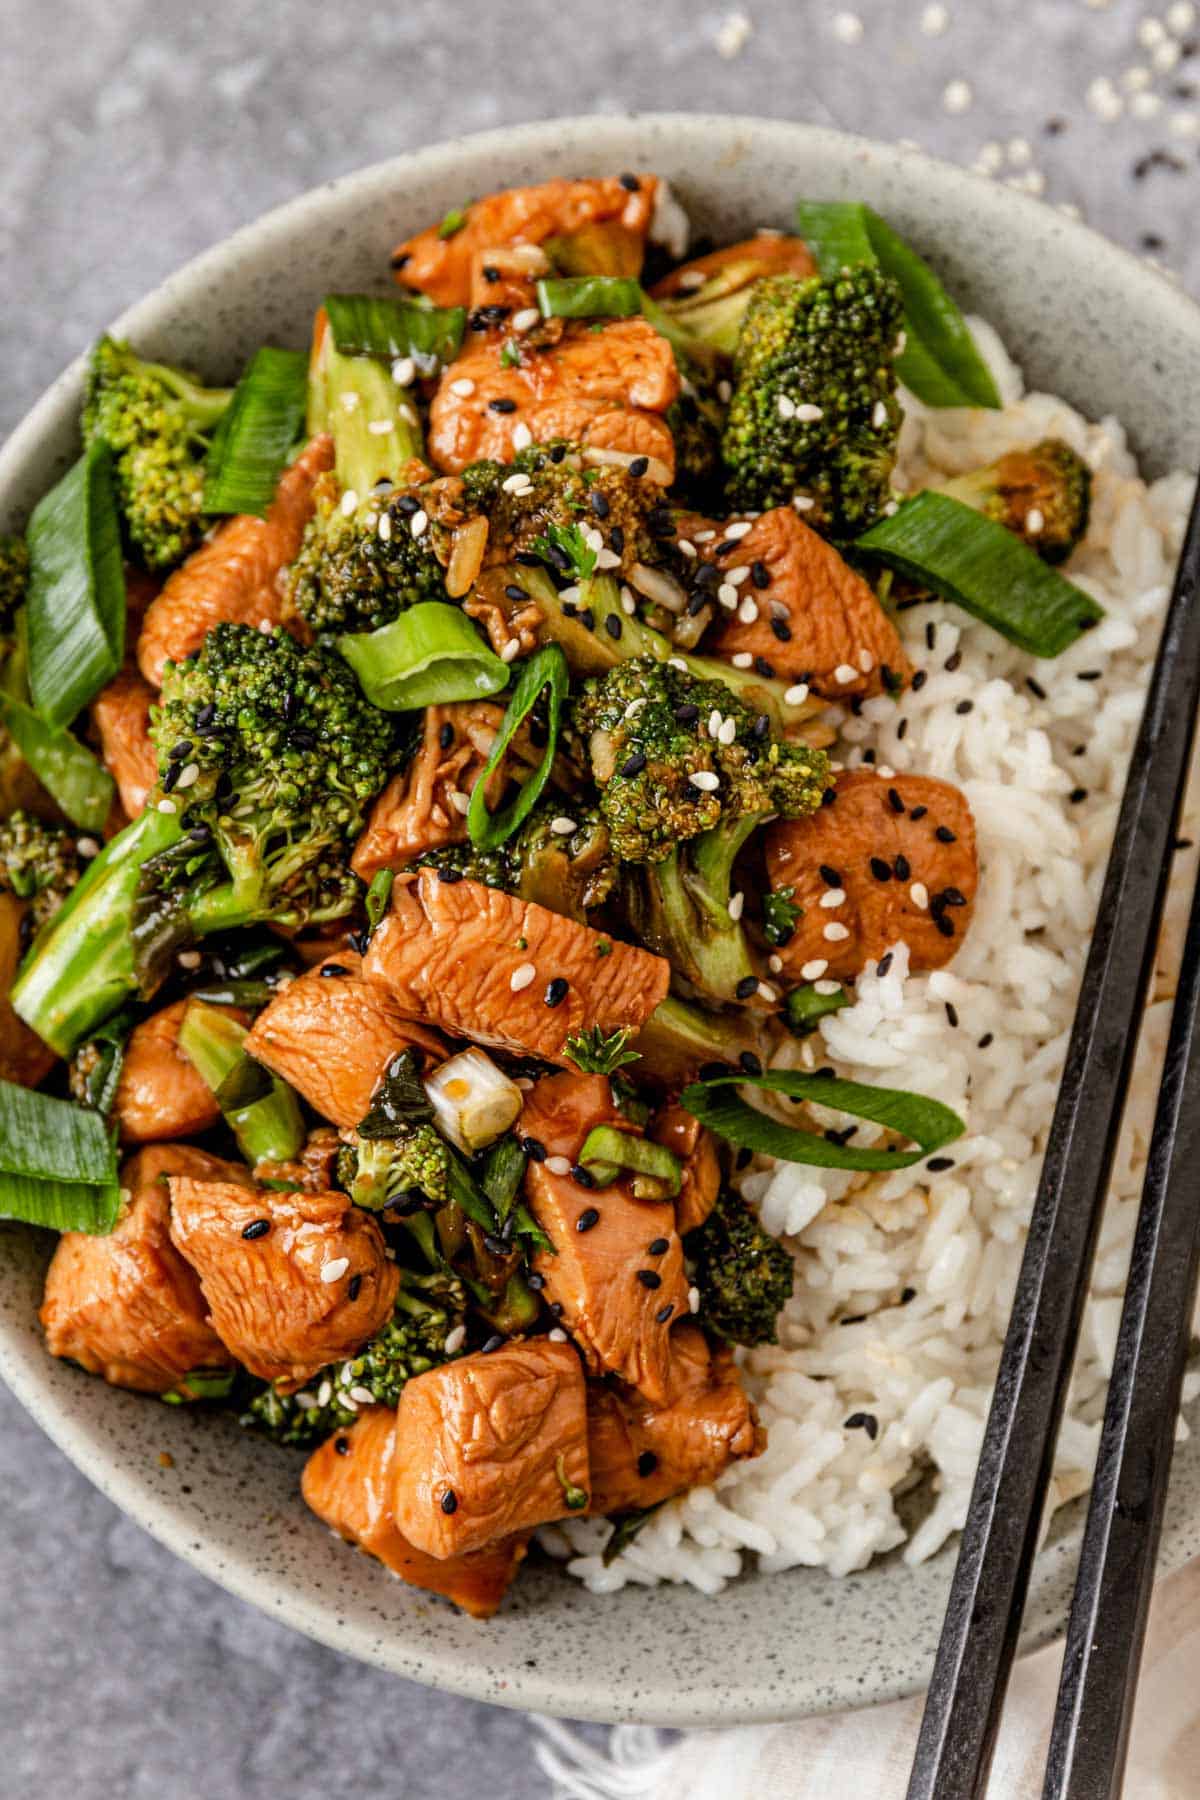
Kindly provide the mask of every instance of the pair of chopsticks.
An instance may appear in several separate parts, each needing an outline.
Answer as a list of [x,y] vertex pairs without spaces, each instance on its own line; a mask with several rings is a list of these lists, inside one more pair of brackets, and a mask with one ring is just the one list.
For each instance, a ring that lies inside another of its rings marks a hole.
[[[968,1800],[984,1793],[1020,1626],[1159,929],[1200,696],[1200,501],[1198,489],[1127,780],[916,1751],[907,1800]],[[1200,885],[1192,909],[1072,1608],[1043,1800],[1103,1800],[1119,1795],[1161,1522],[1188,1339],[1200,1232]]]

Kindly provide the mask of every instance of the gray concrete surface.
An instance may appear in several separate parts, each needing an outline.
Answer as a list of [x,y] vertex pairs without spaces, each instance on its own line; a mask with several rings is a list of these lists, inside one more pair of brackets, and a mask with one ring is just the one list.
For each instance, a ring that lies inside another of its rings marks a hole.
[[[1194,240],[1200,124],[1200,25],[1171,0],[945,0],[945,23],[920,0],[743,0],[754,29],[737,57],[721,58],[715,38],[730,10],[682,1],[419,0],[368,9],[283,0],[182,7],[177,0],[5,0],[0,12],[0,270],[0,431],[11,427],[54,374],[110,318],[180,262],[270,206],[327,177],[447,134],[571,112],[661,108],[754,111],[907,139],[967,165],[982,156],[996,178],[1022,181],[1200,286],[1200,247]],[[234,1601],[172,1558],[101,1499],[0,1391],[0,1795],[70,1800],[335,1800],[367,1793],[385,1800],[510,1800],[547,1792],[531,1756],[532,1728],[522,1717],[421,1691],[317,1648]]]

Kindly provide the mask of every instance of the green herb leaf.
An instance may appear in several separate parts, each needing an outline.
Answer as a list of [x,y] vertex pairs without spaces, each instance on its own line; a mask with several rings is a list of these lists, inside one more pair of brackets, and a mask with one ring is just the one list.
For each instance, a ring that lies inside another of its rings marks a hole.
[[463,229],[467,222],[467,212],[462,208],[449,209],[438,225],[438,237],[444,240],[449,239]]
[[113,484],[111,450],[98,439],[35,508],[28,529],[30,564],[27,609],[27,640],[29,683],[35,713],[50,727],[66,727],[121,666],[124,653],[126,599],[119,521]]
[[631,278],[600,276],[541,278],[537,283],[537,301],[543,317],[580,318],[620,318],[636,316],[642,312],[642,291],[638,281]]
[[798,230],[811,247],[823,276],[835,276],[845,266],[866,263],[878,266],[900,285],[905,305],[905,347],[896,360],[897,373],[906,386],[925,404],[936,407],[976,406],[996,409],[1002,405],[995,383],[972,338],[962,314],[927,263],[872,209],[860,203],[800,201],[796,208]]
[[570,564],[570,571],[577,582],[588,579],[595,569],[598,553],[589,546],[579,525],[562,526],[552,522],[547,524],[544,534],[532,540],[530,547],[533,553],[556,566],[551,550],[557,549],[565,554]]
[[1028,653],[1043,659],[1056,657],[1103,616],[1103,609],[1002,525],[947,495],[927,490],[904,502],[893,516],[880,519],[854,543],[854,553],[867,555],[915,580],[987,624]]
[[382,1082],[376,1092],[370,1108],[357,1128],[359,1136],[370,1139],[393,1138],[402,1135],[411,1125],[433,1122],[434,1110],[420,1078],[415,1057],[410,1049],[397,1054],[388,1065]]
[[510,1132],[495,1143],[486,1156],[479,1177],[479,1183],[500,1221],[506,1218],[521,1187],[528,1159],[514,1135]]
[[521,357],[519,348],[513,339],[506,339],[502,345],[500,357],[500,367],[505,368],[519,368],[521,364]]
[[814,1030],[819,1020],[836,1012],[851,1004],[851,997],[844,987],[837,987],[835,992],[825,994],[818,992],[815,984],[806,984],[791,990],[786,997],[784,1004],[785,1019],[790,1029],[798,1036],[807,1036]]
[[[470,840],[478,848],[493,850],[506,841],[528,815],[549,780],[558,741],[562,704],[569,690],[569,672],[565,654],[556,643],[541,647],[525,662],[486,763],[472,791],[467,817]],[[486,794],[490,776],[495,772],[520,724],[536,704],[543,690],[548,689],[547,740],[540,765],[524,784],[516,800],[493,814],[487,809]]]
[[266,347],[257,350],[218,424],[207,453],[203,503],[206,513],[264,516],[274,497],[280,475],[304,426],[309,361],[303,353]]
[[762,909],[764,936],[771,945],[785,945],[794,934],[796,925],[803,914],[803,908],[794,903],[794,887],[788,887],[767,891],[762,898]]
[[373,632],[342,635],[336,647],[355,672],[366,698],[384,711],[404,711],[433,705],[486,697],[501,691],[510,681],[510,668],[485,643],[476,627],[459,608],[442,602],[421,602],[404,612],[393,622]]
[[594,1026],[582,1032],[568,1036],[565,1043],[566,1052],[581,1072],[609,1075],[624,1066],[640,1060],[640,1052],[628,1048],[634,1033],[630,1027],[620,1028],[606,1035],[599,1026]]
[[666,1504],[665,1499],[649,1507],[636,1511],[626,1513],[616,1520],[602,1553],[602,1564],[608,1567],[634,1540],[646,1522]]
[[0,1081],[0,1216],[60,1231],[80,1231],[101,1236],[111,1231],[119,1215],[120,1203],[114,1139],[105,1120],[96,1112],[6,1081]]
[[[681,1104],[703,1123],[735,1145],[783,1160],[814,1166],[858,1170],[886,1170],[909,1167],[964,1134],[966,1126],[960,1117],[941,1103],[915,1093],[789,1070],[770,1070],[756,1077],[737,1072],[688,1085],[681,1095]],[[882,1125],[921,1146],[915,1151],[858,1148],[829,1141],[824,1135],[787,1126],[752,1107],[733,1090],[740,1085],[751,1086],[822,1106]]]
[[337,350],[344,354],[367,354],[390,359],[412,357],[417,375],[430,376],[442,365],[453,360],[461,346],[466,320],[465,307],[439,308],[405,300],[364,295],[332,294],[323,301]]

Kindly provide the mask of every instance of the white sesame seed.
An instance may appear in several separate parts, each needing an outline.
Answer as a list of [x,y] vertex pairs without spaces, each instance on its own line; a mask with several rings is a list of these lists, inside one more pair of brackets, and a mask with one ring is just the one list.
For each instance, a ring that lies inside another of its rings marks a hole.
[[1172,114],[1169,121],[1169,129],[1174,136],[1182,138],[1193,139],[1200,135],[1200,115],[1192,111],[1184,111]]
[[550,823],[550,831],[557,835],[564,836],[572,834],[576,829],[576,821],[564,815],[553,817]]
[[694,544],[688,539],[682,538],[677,541],[677,547],[680,552],[690,558],[695,558],[698,554]]
[[929,899],[928,890],[924,883],[919,882],[912,884],[909,890],[910,896],[913,902],[919,909],[924,910],[928,908]]
[[561,603],[574,604],[578,602],[581,596],[581,587],[577,584],[573,584],[559,590],[558,598]]
[[717,790],[719,786],[719,777],[714,773],[707,770],[697,770],[690,774],[688,778],[690,784],[700,791],[705,792],[712,792]]
[[392,522],[390,514],[385,512],[379,517],[378,530],[378,535],[382,541],[390,541],[392,534]]
[[620,591],[620,601],[623,612],[628,616],[633,616],[636,611],[636,604],[633,594],[627,586],[623,586]]
[[191,970],[199,967],[202,960],[201,953],[195,949],[179,951],[177,961],[181,967]]
[[843,941],[849,937],[849,931],[845,924],[834,921],[824,927],[823,935],[826,940],[832,942]]
[[76,840],[76,848],[79,855],[87,861],[99,854],[100,845],[98,840],[90,836],[82,836]]
[[597,568],[601,570],[610,570],[620,566],[621,558],[612,550],[606,546],[602,546],[596,553],[597,559]]
[[724,579],[735,587],[743,585],[749,579],[750,573],[749,567],[745,565],[740,565],[727,571]]
[[1025,530],[1032,535],[1036,535],[1042,531],[1045,521],[1043,513],[1037,508],[1030,508],[1025,517]]
[[888,410],[886,404],[881,400],[877,400],[872,410],[872,424],[875,429],[881,429],[888,423]]
[[415,365],[411,356],[394,359],[391,369],[392,378],[397,385],[404,387],[411,386],[415,378]]
[[397,417],[403,422],[414,427],[420,425],[419,416],[413,407],[407,403],[403,403],[397,406]]
[[157,812],[164,814],[174,814],[177,810],[176,803],[168,797],[164,797],[157,802]]
[[777,397],[777,409],[780,416],[786,420],[790,420],[796,416],[796,403],[786,394],[780,393]]
[[565,1343],[567,1340],[567,1333],[560,1327],[553,1327],[547,1334],[548,1341],[559,1343]]
[[1131,93],[1135,93],[1146,90],[1151,86],[1153,79],[1152,71],[1144,65],[1134,65],[1123,71],[1121,78],[1122,85]]
[[720,604],[728,610],[733,610],[737,607],[739,598],[737,590],[733,585],[727,582],[722,582],[717,588],[717,597]]
[[1166,31],[1164,25],[1157,17],[1147,16],[1140,21],[1136,33],[1138,42],[1147,48],[1152,48],[1163,42],[1166,36]]
[[361,1385],[357,1385],[349,1390],[350,1398],[358,1404],[366,1406],[374,1405],[375,1395],[368,1389]]
[[731,717],[723,721],[717,734],[719,742],[726,747],[731,746],[736,739],[737,727],[736,720]]
[[895,771],[891,766],[884,763],[876,764],[876,771],[877,777],[890,780],[894,777]]
[[770,1004],[778,999],[778,992],[771,984],[760,980],[756,990],[759,997]]
[[349,517],[356,511],[359,503],[359,497],[353,489],[347,489],[343,494],[340,505],[340,509],[343,516]]
[[1111,123],[1120,117],[1124,109],[1124,101],[1109,78],[1104,76],[1095,78],[1088,86],[1085,97],[1089,109],[1104,122]]
[[335,1258],[323,1264],[320,1271],[320,1280],[326,1285],[331,1284],[343,1276],[349,1267],[349,1258],[343,1257]]
[[357,1404],[351,1398],[349,1392],[343,1391],[339,1396],[339,1404],[343,1409],[348,1410],[352,1413],[357,1413]]
[[750,652],[737,652],[731,656],[730,661],[732,666],[739,669],[747,669],[751,667],[754,659]]
[[727,909],[730,919],[736,923],[742,916],[745,899],[744,893],[740,891],[731,896]]
[[1175,34],[1181,35],[1189,31],[1196,21],[1197,12],[1192,0],[1175,0],[1167,9],[1165,18],[1168,29]]
[[360,396],[352,390],[346,390],[341,397],[341,408],[348,413],[356,411],[360,403]]
[[717,395],[722,404],[728,404],[732,397],[732,383],[727,379],[723,379],[717,383]]
[[883,514],[888,517],[895,516],[899,509],[899,502],[895,499],[890,499],[882,509]]
[[501,485],[503,491],[510,493],[517,493],[531,488],[532,484],[527,474],[523,472],[518,472],[506,478]]
[[177,789],[182,790],[190,788],[198,780],[200,772],[199,766],[193,762],[189,762],[182,769],[175,784]]
[[751,596],[747,596],[741,602],[737,610],[737,616],[740,622],[747,624],[753,623],[759,616],[758,602]]
[[[1130,102],[1130,112],[1136,119],[1147,119],[1155,117],[1161,112],[1163,105],[1162,97],[1152,92],[1135,93]],[[1069,203],[1062,203],[1059,210],[1066,210]],[[1080,216],[1077,208],[1072,211],[1072,216]]]
[[710,714],[707,721],[707,731],[710,738],[716,739],[721,728],[722,716],[719,710],[713,709]]
[[1005,155],[1003,147],[998,143],[991,141],[983,145],[977,155],[972,166],[975,172],[989,176],[997,174],[1004,165]]
[[874,668],[874,657],[870,652],[864,649],[858,653],[858,665],[861,672],[868,675]]
[[541,316],[537,308],[523,308],[514,314],[511,321],[512,329],[519,333],[527,332],[539,323]]
[[753,20],[743,11],[733,11],[723,17],[718,24],[712,42],[722,60],[732,60],[740,54],[753,31]]
[[702,270],[690,270],[685,272],[679,277],[678,287],[680,291],[694,291],[703,286],[707,278]]
[[510,976],[510,990],[514,992],[520,992],[531,984],[536,977],[536,966],[530,962],[525,962],[517,967]]
[[783,966],[782,958],[776,953],[772,953],[768,958],[768,967],[772,973],[777,974],[782,972]]
[[318,1404],[317,1397],[306,1391],[300,1391],[295,1396],[296,1405],[303,1411],[314,1410]]
[[568,1175],[571,1169],[571,1162],[567,1157],[560,1155],[554,1155],[546,1157],[544,1165],[549,1172],[559,1176]]
[[688,664],[682,657],[669,657],[666,666],[673,668],[683,673],[689,673]]
[[836,981],[826,979],[818,981],[814,984],[816,993],[826,996],[841,992],[841,984]]
[[415,539],[419,538],[426,531],[429,522],[427,514],[424,509],[420,509],[411,517],[410,524],[411,535]]
[[824,959],[815,959],[805,963],[801,968],[801,977],[806,981],[815,981],[824,975],[828,968],[828,961]]
[[700,1293],[698,1287],[694,1286],[689,1287],[687,1298],[688,1300],[689,1311],[694,1314],[699,1312],[700,1304]]
[[837,666],[834,672],[834,678],[840,684],[845,685],[857,680],[858,672],[851,665],[843,663]]
[[947,28],[949,21],[948,9],[943,5],[934,3],[925,6],[920,17],[920,29],[923,34],[930,37],[940,36]]
[[802,422],[816,422],[824,417],[823,409],[813,403],[800,403],[795,408],[795,417]]
[[857,14],[850,12],[838,12],[832,20],[832,33],[843,45],[852,46],[861,42],[864,32],[863,22]]
[[625,719],[630,719],[636,716],[637,714],[648,702],[647,697],[639,697],[629,702],[623,715]]
[[843,887],[828,888],[821,896],[819,904],[823,909],[831,909],[839,907],[845,902],[846,893]]
[[328,1405],[333,1395],[333,1384],[327,1377],[321,1384],[317,1392],[317,1400],[319,1407]]
[[512,663],[520,653],[520,643],[518,639],[514,638],[507,642],[499,652],[500,660],[505,663]]
[[519,422],[513,429],[511,442],[514,450],[519,451],[529,447],[533,441],[533,433],[525,422]]
[[448,798],[453,809],[464,816],[468,813],[470,804],[470,796],[461,790],[457,789],[450,791]]
[[740,520],[729,525],[724,530],[723,535],[725,542],[738,542],[748,534],[752,528],[752,523],[748,520]]
[[785,704],[797,706],[802,704],[808,699],[810,690],[808,684],[800,682],[792,685],[784,693]]
[[694,541],[698,544],[710,542],[717,536],[715,529],[709,528],[693,532]]
[[460,1324],[452,1329],[447,1335],[444,1342],[444,1352],[448,1355],[453,1355],[460,1349],[465,1342],[466,1336],[466,1326]]
[[370,434],[381,436],[390,433],[394,428],[392,420],[374,420],[368,422],[367,429]]
[[973,104],[973,92],[970,85],[966,80],[959,78],[950,81],[943,90],[942,101],[945,111],[951,114],[964,114]]

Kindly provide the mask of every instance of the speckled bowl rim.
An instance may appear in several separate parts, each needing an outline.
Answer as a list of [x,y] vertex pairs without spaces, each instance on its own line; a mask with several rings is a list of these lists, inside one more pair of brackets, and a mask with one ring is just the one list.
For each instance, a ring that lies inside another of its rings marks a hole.
[[[371,1624],[345,1618],[337,1602],[284,1588],[227,1547],[154,1487],[144,1468],[90,1437],[51,1390],[49,1360],[11,1320],[0,1321],[0,1375],[48,1436],[106,1496],[168,1548],[237,1597],[324,1644],[433,1687],[508,1706],[599,1720],[641,1718],[676,1726],[761,1721],[884,1701],[922,1688],[924,1669],[893,1669],[878,1677],[842,1675],[822,1685],[801,1668],[766,1694],[741,1682],[736,1664],[736,1627],[748,1621],[744,1609],[732,1623],[729,1676],[707,1700],[674,1697],[668,1657],[660,1681],[638,1686],[632,1697],[592,1691],[576,1669],[514,1666],[486,1673],[459,1665],[453,1646],[406,1645],[402,1627],[385,1640]],[[112,329],[122,335],[153,334],[172,314],[216,290],[245,260],[284,246],[300,227],[336,227],[343,209],[453,174],[456,164],[490,154],[551,160],[562,136],[586,127],[596,169],[637,166],[632,147],[647,134],[670,132],[688,142],[702,166],[694,181],[703,187],[703,154],[721,143],[729,155],[767,153],[802,164],[806,155],[846,168],[897,165],[926,193],[944,195],[989,217],[999,234],[1020,233],[1035,220],[1044,227],[1044,210],[1036,202],[929,157],[836,131],[781,121],[707,115],[662,113],[548,121],[475,134],[398,156],[315,188],[278,207],[189,262],[121,316]],[[0,452],[0,511],[23,512],[32,500],[24,465],[45,456],[48,444],[60,461],[72,454],[68,421],[77,404],[83,357],[70,365],[18,425]],[[1165,278],[1083,225],[1063,217],[1055,229],[1077,260],[1086,256],[1180,340],[1200,348],[1200,309]],[[1168,1520],[1159,1573],[1183,1565],[1195,1540],[1196,1488],[1188,1494],[1187,1530]],[[1037,1620],[1021,1639],[1025,1653],[1061,1634],[1062,1615]],[[1054,1533],[1042,1557],[1062,1562],[1078,1532],[1078,1519],[1070,1534]],[[805,1581],[809,1573],[801,1569],[770,1580]],[[696,1608],[726,1604],[695,1595]]]

